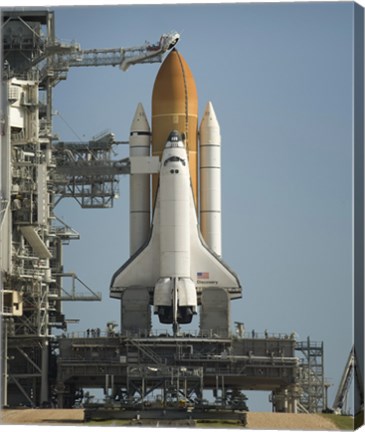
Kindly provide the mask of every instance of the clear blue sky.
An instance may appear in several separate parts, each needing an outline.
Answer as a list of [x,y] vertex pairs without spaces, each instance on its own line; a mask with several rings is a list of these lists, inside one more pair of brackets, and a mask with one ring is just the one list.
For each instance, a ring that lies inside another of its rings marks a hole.
[[[223,258],[238,273],[244,288],[243,298],[232,303],[232,320],[243,321],[249,330],[289,333],[296,330],[299,340],[325,341],[325,373],[334,387],[330,388],[329,401],[331,405],[352,343],[352,264],[351,260],[352,164],[352,60],[353,3],[277,3],[273,4],[192,5],[71,7],[56,8],[56,34],[61,39],[80,42],[82,48],[127,47],[157,41],[162,33],[174,29],[183,34],[177,47],[189,64],[197,83],[200,117],[208,100],[212,101],[221,127],[222,147]],[[103,302],[65,304],[68,318],[81,318],[80,324],[69,329],[104,328],[107,320],[119,321],[119,301],[109,299],[109,286],[112,275],[128,258],[128,192],[128,177],[121,177],[120,198],[111,210],[81,210],[74,200],[63,201],[57,208],[57,214],[82,234],[80,239],[65,248],[65,271],[74,271],[92,288],[103,293]],[[138,102],[142,102],[149,118],[153,83],[160,64],[134,66],[125,73],[116,68],[88,68],[70,70],[67,81],[59,83],[54,92],[54,108],[85,141],[104,129],[111,129],[119,140],[128,140],[130,124]],[[62,140],[76,140],[75,135],[57,115],[54,119],[54,130]],[[267,403],[259,402],[254,406],[250,409],[269,409]],[[129,150],[125,145],[118,157],[127,156]]]

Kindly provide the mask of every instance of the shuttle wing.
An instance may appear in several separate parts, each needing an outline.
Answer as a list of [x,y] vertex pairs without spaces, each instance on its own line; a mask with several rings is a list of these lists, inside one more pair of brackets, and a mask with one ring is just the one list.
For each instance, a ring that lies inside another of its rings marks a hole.
[[130,258],[113,276],[111,283],[110,297],[119,298],[124,290],[125,289],[131,287],[137,287],[154,288],[160,276],[160,255],[159,202],[159,197],[157,197],[150,238],[147,243],[134,254]]
[[[241,298],[241,288],[239,280],[237,276],[206,244],[201,236],[196,214],[192,191],[191,190],[190,203],[190,218],[191,232],[190,236],[191,254],[191,272],[190,276],[196,287],[199,298],[203,288],[214,287],[224,288],[229,292],[231,299]],[[126,288],[137,287],[144,287],[153,290],[160,277],[160,199],[158,191],[150,237],[148,243],[140,249],[116,272],[112,278],[110,296],[119,299]]]
[[201,234],[197,220],[193,198],[191,193],[190,206],[191,228],[191,236],[190,240],[191,248],[191,278],[196,286],[199,295],[205,287],[213,287],[224,288],[229,292],[231,299],[241,298],[242,289],[237,275],[213,252],[205,242]]

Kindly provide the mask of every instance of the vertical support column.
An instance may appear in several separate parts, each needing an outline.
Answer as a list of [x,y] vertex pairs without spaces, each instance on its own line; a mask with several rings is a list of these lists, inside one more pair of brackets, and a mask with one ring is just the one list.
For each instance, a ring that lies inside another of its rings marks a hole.
[[1,240],[0,245],[0,288],[4,290],[4,278],[5,272],[11,273],[12,269],[11,248],[12,236],[11,232],[12,222],[12,213],[10,209],[11,189],[11,185],[12,181],[11,176],[11,152],[12,150],[10,138],[11,134],[10,129],[10,120],[8,98],[8,94],[10,81],[4,81],[1,88],[2,92],[1,99],[1,108],[3,113],[3,117],[0,124],[2,136],[1,135],[0,158],[0,190],[2,210],[2,214],[0,214],[0,236]]
[[2,346],[2,351],[1,349],[2,356],[1,360],[2,372],[1,384],[2,384],[0,399],[1,398],[0,410],[3,407],[7,406],[8,402],[8,343],[7,320],[3,318],[2,325],[0,325],[2,332],[1,342]]
[[65,387],[63,383],[64,382],[58,382],[57,385],[57,408],[62,409],[64,408],[64,399]]
[[167,397],[167,392],[166,379],[167,379],[165,376],[163,384],[163,407],[166,407]]
[[145,376],[142,377],[141,392],[141,400],[143,404],[144,401],[146,390]]
[[298,403],[300,395],[300,389],[296,384],[289,386],[287,390],[288,396],[288,412],[291,413],[297,413],[298,411]]
[[199,394],[198,396],[200,400],[203,398],[204,382],[204,370],[202,367],[200,370],[200,383]]
[[104,395],[113,397],[115,396],[114,379],[114,375],[112,374],[105,374],[105,380],[104,391]]
[[[53,106],[52,101],[53,100],[52,95],[52,77],[48,77],[46,84],[46,98],[47,102],[46,109],[46,117],[48,132],[51,137],[52,131],[52,110]],[[49,41],[51,45],[55,42],[55,37],[54,12],[49,12],[47,15],[47,34]],[[53,56],[48,56],[46,61],[51,70],[51,64],[53,60]],[[52,145],[51,139],[49,142],[49,149]],[[48,164],[51,161],[47,161]]]
[[285,413],[288,412],[288,400],[287,389],[283,388],[278,388],[278,389],[272,392],[272,399],[271,397],[272,405],[272,411],[275,412]]
[[105,380],[104,391],[104,395],[108,395],[109,383],[109,374],[105,374]]
[[226,396],[225,385],[225,381],[224,376],[223,374],[221,378],[222,388],[222,395],[221,395],[223,402],[225,402]]
[[296,385],[291,385],[286,388],[280,388],[274,391],[273,391],[271,399],[272,403],[272,412],[298,413],[298,403],[300,395],[300,388]]
[[[5,276],[6,272],[12,273],[11,247],[12,241],[11,226],[12,228],[12,212],[10,211],[11,183],[11,158],[10,127],[9,110],[8,97],[9,81],[4,80],[2,84],[1,107],[4,116],[0,124],[2,134],[0,150],[0,204],[3,208],[3,212],[0,216],[0,290],[2,291],[6,288],[5,283]],[[2,333],[0,339],[1,344],[0,363],[1,375],[0,384],[1,382],[0,408],[7,405],[8,400],[8,329],[6,317],[2,316],[2,323],[0,323],[0,330]],[[1,291],[0,306],[0,313],[5,312],[4,297]]]
[[111,374],[110,377],[110,383],[111,397],[113,397],[114,399],[115,393],[114,376],[114,374]]
[[127,399],[130,399],[132,395],[131,394],[130,380],[129,367],[127,367],[126,385]]
[[176,383],[176,389],[177,399],[177,403],[179,403],[180,398],[179,394],[180,390],[180,375],[179,370],[177,367]]
[[42,344],[42,356],[41,379],[41,390],[40,399],[41,405],[48,402],[49,400],[48,393],[49,389],[48,378],[48,373],[49,367],[48,369],[49,349],[49,343],[48,339],[45,339]]

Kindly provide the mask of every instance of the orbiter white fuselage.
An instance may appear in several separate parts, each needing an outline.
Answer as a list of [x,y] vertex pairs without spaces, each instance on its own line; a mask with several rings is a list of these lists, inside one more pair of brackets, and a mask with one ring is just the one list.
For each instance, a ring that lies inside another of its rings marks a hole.
[[200,233],[192,192],[187,154],[182,138],[178,131],[172,131],[167,141],[161,161],[160,177],[149,242],[133,256],[114,275],[111,288],[113,296],[119,296],[126,288],[137,287],[147,287],[153,295],[154,314],[158,314],[161,323],[172,323],[175,327],[179,324],[185,324],[191,322],[193,314],[196,314],[201,294],[205,287],[221,288],[229,292],[231,299],[240,297],[240,285],[237,277],[204,242]]

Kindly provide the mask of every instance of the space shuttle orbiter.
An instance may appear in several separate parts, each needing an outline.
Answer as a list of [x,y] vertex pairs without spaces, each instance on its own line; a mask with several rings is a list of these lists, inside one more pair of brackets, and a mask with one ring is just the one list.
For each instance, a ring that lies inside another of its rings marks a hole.
[[[189,324],[201,305],[201,327],[227,327],[227,317],[220,322],[220,314],[227,314],[230,300],[241,297],[241,287],[238,277],[221,259],[220,135],[219,126],[212,104],[208,103],[200,128],[200,158],[198,158],[197,101],[194,79],[185,61],[177,51],[173,50],[162,65],[155,82],[152,101],[152,154],[158,162],[153,174],[152,201],[152,219],[150,215],[149,172],[131,173],[130,196],[130,209],[131,257],[113,276],[111,284],[111,296],[122,299],[122,324],[129,328],[148,325],[148,311],[151,305],[162,324],[172,324],[176,335],[179,324]],[[143,108],[139,105],[132,123],[130,145],[131,159],[149,155],[150,130]],[[198,180],[200,176],[200,198],[198,194]],[[200,201],[200,224],[197,210]]]
[[111,285],[113,293],[132,287],[147,287],[153,295],[153,305],[154,313],[158,315],[161,323],[167,324],[172,323],[177,330],[177,324],[186,324],[191,322],[193,315],[197,313],[198,299],[204,287],[212,286],[226,290],[232,299],[240,296],[240,284],[237,277],[206,244],[200,233],[192,191],[187,153],[182,136],[178,131],[172,131],[169,136],[162,155],[159,183],[149,239],[145,246],[140,249],[114,274]]

